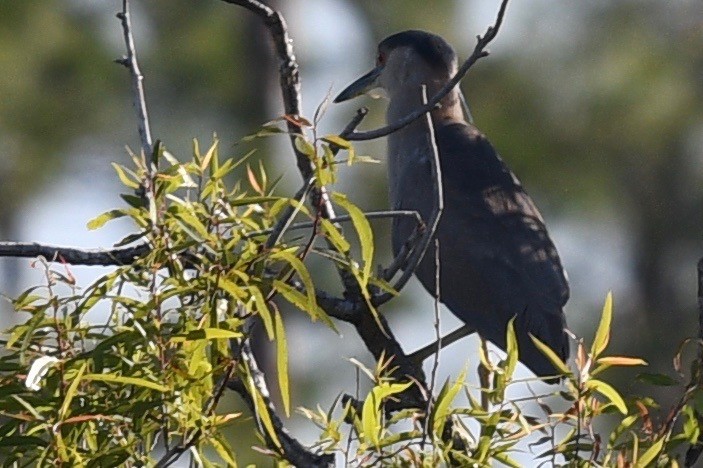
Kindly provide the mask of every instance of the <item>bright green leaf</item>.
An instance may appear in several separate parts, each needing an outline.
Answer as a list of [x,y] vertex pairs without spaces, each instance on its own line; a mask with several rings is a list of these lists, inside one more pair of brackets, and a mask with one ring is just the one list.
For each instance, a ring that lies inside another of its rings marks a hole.
[[570,370],[557,354],[547,345],[534,336],[535,335],[530,334],[531,339],[535,345],[549,360],[556,368],[560,373],[567,375],[570,373]]
[[591,350],[591,356],[595,359],[605,350],[608,344],[609,340],[612,315],[612,292],[609,292],[606,297],[599,325],[595,335]]
[[121,182],[126,186],[136,190],[140,187],[139,182],[134,179],[130,178],[127,174],[125,168],[113,162],[112,165],[116,171]]
[[432,416],[433,426],[433,430],[436,435],[441,438],[447,419],[451,413],[451,406],[455,398],[461,389],[463,388],[466,377],[466,369],[464,369],[453,384],[450,387],[447,381],[443,387],[434,406]]
[[359,237],[362,253],[363,269],[362,278],[363,284],[359,285],[365,288],[371,275],[371,271],[374,252],[374,246],[373,233],[369,222],[362,210],[348,200],[345,195],[338,193],[333,193],[332,196],[333,201],[347,211],[351,217],[353,225]]
[[108,221],[126,216],[126,212],[120,209],[116,209],[104,213],[91,220],[87,223],[87,228],[90,230],[95,230],[100,228],[105,225]]
[[288,354],[286,336],[283,321],[280,313],[276,312],[274,316],[275,322],[276,345],[277,355],[277,368],[280,391],[284,409],[286,416],[290,416],[290,395],[288,371]]
[[77,374],[69,386],[64,397],[64,400],[59,410],[58,416],[60,420],[64,420],[68,414],[68,412],[71,403],[76,393],[78,386],[80,383],[87,366],[87,363],[84,362],[80,368]]
[[635,465],[635,468],[644,468],[648,467],[651,463],[657,459],[662,450],[665,440],[666,439],[662,438],[648,448],[638,459]]
[[132,377],[113,375],[115,374],[85,374],[83,377],[84,380],[99,381],[122,384],[125,385],[134,385],[149,388],[161,392],[166,392],[169,387],[141,378]]
[[609,401],[613,403],[618,410],[625,416],[627,413],[627,407],[624,401],[618,392],[610,385],[600,380],[592,379],[585,382],[586,388],[592,389],[606,397]]
[[242,333],[218,328],[204,328],[202,329],[193,330],[185,334],[173,335],[169,341],[173,343],[186,342],[202,340],[225,339],[239,338],[242,337]]

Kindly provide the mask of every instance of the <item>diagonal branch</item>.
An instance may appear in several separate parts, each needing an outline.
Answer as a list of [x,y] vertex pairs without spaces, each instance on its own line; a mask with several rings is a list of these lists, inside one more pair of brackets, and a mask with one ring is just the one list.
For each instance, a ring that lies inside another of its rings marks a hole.
[[233,341],[232,352],[233,356],[241,361],[248,370],[257,391],[263,400],[265,409],[268,413],[280,447],[275,443],[261,423],[256,411],[262,410],[257,405],[250,391],[241,379],[233,379],[228,382],[228,387],[239,394],[256,418],[260,433],[265,437],[267,446],[272,450],[278,451],[284,459],[294,466],[307,467],[329,467],[333,465],[334,456],[330,454],[316,454],[311,452],[298,441],[290,435],[283,425],[270,398],[263,372],[259,368],[256,360],[251,350],[248,340],[244,340],[238,343]]
[[408,125],[435,108],[446,95],[460,82],[471,67],[480,59],[490,54],[485,49],[496,36],[502,24],[508,2],[508,0],[502,0],[501,5],[495,23],[491,26],[489,26],[484,36],[477,36],[477,43],[472,54],[459,68],[457,72],[452,79],[433,96],[426,104],[399,120],[382,128],[363,132],[355,132],[347,136],[347,139],[351,141],[359,141],[375,139],[386,136]]

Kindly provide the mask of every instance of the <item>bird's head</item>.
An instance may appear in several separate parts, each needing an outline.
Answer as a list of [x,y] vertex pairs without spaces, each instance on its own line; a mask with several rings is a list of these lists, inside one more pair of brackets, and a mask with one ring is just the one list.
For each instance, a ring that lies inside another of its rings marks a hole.
[[378,46],[376,67],[352,83],[335,98],[336,103],[345,101],[378,88],[384,89],[392,100],[397,96],[407,96],[409,92],[416,93],[422,84],[427,85],[429,97],[453,76],[457,68],[457,57],[453,48],[441,36],[418,30],[408,30],[386,37]]

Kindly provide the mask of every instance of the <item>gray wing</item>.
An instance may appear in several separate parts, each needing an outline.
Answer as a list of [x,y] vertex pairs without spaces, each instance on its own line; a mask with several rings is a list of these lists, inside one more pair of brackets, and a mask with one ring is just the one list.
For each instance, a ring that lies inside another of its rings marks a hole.
[[[444,186],[444,209],[437,232],[440,246],[440,295],[442,300],[456,316],[477,329],[482,336],[501,347],[505,347],[505,331],[509,320],[515,315],[521,361],[539,375],[554,374],[554,368],[532,344],[527,333],[535,335],[552,348],[565,360],[568,355],[568,344],[564,329],[565,323],[562,308],[569,296],[569,288],[560,260],[539,212],[520,184],[482,134],[470,125],[454,124],[436,128]],[[400,209],[418,209],[425,220],[429,217],[432,204],[430,167],[428,160],[409,169],[402,176],[402,187],[410,187],[396,203]],[[435,291],[435,253],[432,245],[415,274],[430,293]],[[395,253],[412,230],[412,222],[401,219],[394,223],[393,241]]]

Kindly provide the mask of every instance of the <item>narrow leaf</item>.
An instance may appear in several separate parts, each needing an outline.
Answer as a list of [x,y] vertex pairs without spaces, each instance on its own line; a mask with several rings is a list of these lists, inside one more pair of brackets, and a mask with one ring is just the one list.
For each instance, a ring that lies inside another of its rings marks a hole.
[[132,179],[127,175],[125,168],[113,162],[112,165],[116,171],[118,176],[120,180],[124,185],[133,189],[139,189],[139,182]]
[[84,373],[87,366],[87,363],[84,362],[78,371],[76,376],[71,383],[67,390],[65,395],[64,400],[59,411],[59,420],[64,420],[68,413],[69,408],[72,401],[76,393],[78,386],[82,379]]
[[280,391],[284,409],[286,416],[290,416],[290,396],[288,370],[288,354],[286,336],[283,321],[280,313],[276,312],[274,316],[275,320],[276,345],[277,355],[277,368]]
[[597,364],[600,364],[614,366],[645,366],[649,364],[645,360],[638,358],[619,356],[610,356],[608,357],[603,357],[596,360]]
[[517,365],[518,357],[518,345],[514,327],[515,316],[508,321],[506,340],[506,353],[507,353],[505,369],[505,374],[507,379],[511,378]]
[[463,387],[466,377],[466,369],[464,369],[453,384],[451,386],[445,385],[437,399],[432,416],[433,422],[433,432],[439,437],[441,437],[448,417],[451,413],[451,406],[456,396]]
[[304,285],[307,299],[307,303],[304,310],[306,310],[311,313],[317,309],[317,305],[315,295],[315,288],[310,274],[307,268],[300,259],[287,250],[282,250],[272,254],[271,258],[283,260],[289,264],[295,271]]
[[623,415],[627,415],[627,406],[617,390],[605,382],[595,379],[591,379],[585,383],[586,387],[599,393],[606,397]]
[[661,439],[648,448],[637,461],[634,468],[644,468],[648,467],[651,463],[657,459],[659,455],[662,450],[665,440],[666,439],[662,438]]
[[110,374],[85,374],[83,377],[84,380],[99,381],[122,384],[125,385],[134,385],[148,388],[165,393],[169,387],[141,378],[121,376]]
[[224,339],[240,338],[243,333],[217,328],[205,328],[203,329],[193,330],[185,334],[173,335],[169,341],[173,343],[203,340]]
[[126,216],[126,214],[123,210],[119,209],[115,209],[104,213],[94,218],[87,223],[87,229],[92,230],[98,229],[105,225],[109,221]]
[[374,246],[373,233],[369,222],[362,210],[348,200],[345,195],[338,193],[332,193],[333,201],[347,211],[351,217],[353,225],[359,237],[361,247],[363,264],[362,277],[363,284],[359,286],[365,288],[371,273],[374,251]]
[[534,336],[535,335],[530,334],[531,339],[535,345],[549,360],[556,368],[560,373],[567,375],[570,373],[570,370],[557,354],[547,345]]
[[253,397],[256,415],[264,427],[270,438],[279,449],[281,444],[278,438],[273,425],[266,403],[254,383],[251,377],[249,379],[250,392]]
[[612,292],[609,292],[606,297],[599,325],[595,335],[591,350],[591,356],[595,359],[605,350],[608,344],[609,340],[612,315]]

